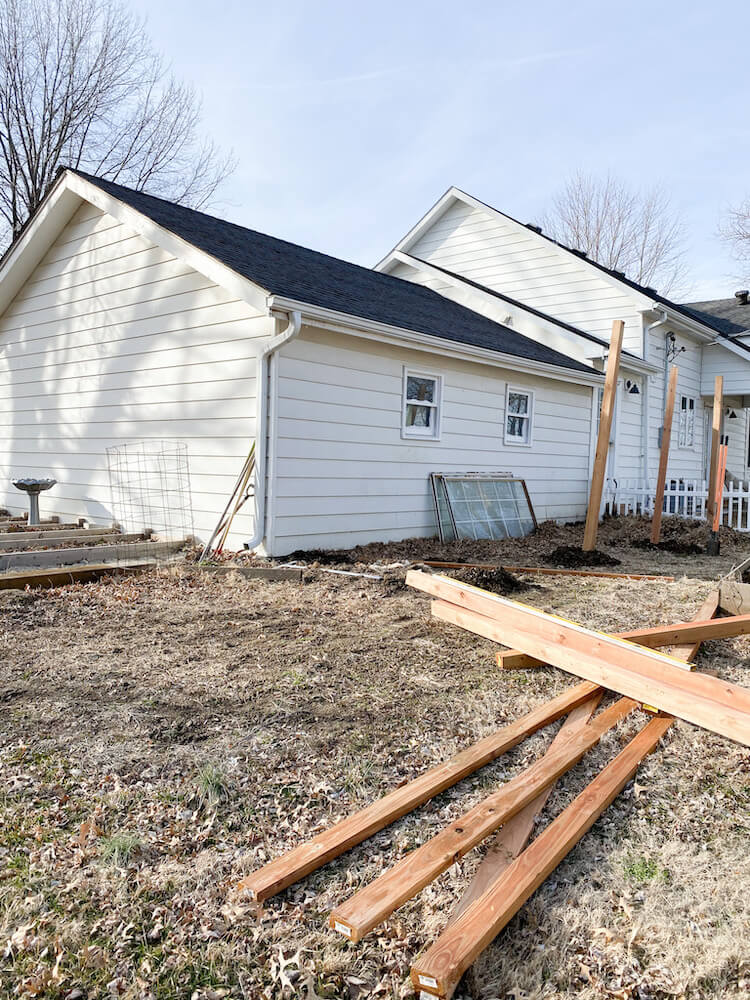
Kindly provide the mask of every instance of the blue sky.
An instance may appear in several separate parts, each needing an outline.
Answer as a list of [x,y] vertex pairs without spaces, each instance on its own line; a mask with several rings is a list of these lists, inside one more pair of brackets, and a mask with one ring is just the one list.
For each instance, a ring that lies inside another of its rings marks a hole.
[[203,92],[206,129],[219,144],[233,148],[240,163],[213,211],[239,223],[364,264],[375,264],[452,183],[525,222],[537,219],[564,178],[579,168],[599,175],[611,171],[636,187],[664,183],[687,223],[691,285],[686,298],[726,297],[739,285],[738,270],[716,229],[728,206],[750,196],[750,84],[747,4],[724,0],[614,4],[586,2],[383,2],[368,5],[338,0],[200,3],[195,0],[132,0],[134,8],[147,16],[151,36],[179,74]]

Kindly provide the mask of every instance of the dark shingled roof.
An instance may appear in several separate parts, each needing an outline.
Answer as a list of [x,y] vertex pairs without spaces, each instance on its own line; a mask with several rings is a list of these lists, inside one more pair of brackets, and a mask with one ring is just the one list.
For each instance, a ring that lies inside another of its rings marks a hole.
[[491,320],[423,286],[305,248],[76,170],[77,174],[274,295],[452,342],[474,346],[532,361],[596,375],[594,369]]
[[688,303],[683,306],[696,316],[703,318],[704,322],[709,322],[725,336],[732,337],[743,333],[747,333],[750,328],[750,303],[743,304],[734,296],[730,299],[722,299]]

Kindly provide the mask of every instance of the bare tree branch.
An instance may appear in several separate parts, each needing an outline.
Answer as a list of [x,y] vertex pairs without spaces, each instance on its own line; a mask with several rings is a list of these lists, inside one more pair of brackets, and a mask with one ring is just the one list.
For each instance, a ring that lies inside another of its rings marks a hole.
[[687,272],[685,260],[685,237],[683,224],[663,189],[657,186],[645,192],[634,191],[610,175],[599,178],[580,172],[568,180],[554,197],[549,211],[543,220],[543,229],[552,237],[565,245],[585,252],[590,258],[607,267],[622,272],[638,283],[659,288],[663,293],[674,292],[685,282]]
[[222,155],[212,143],[201,135],[201,102],[191,87],[175,79],[153,48],[143,22],[117,0],[0,0],[0,218],[14,236],[37,206],[61,166],[68,165],[195,207],[204,207],[234,168],[233,155]]
[[719,228],[719,233],[722,238],[730,247],[735,258],[741,269],[741,281],[750,280],[750,198],[731,208]]

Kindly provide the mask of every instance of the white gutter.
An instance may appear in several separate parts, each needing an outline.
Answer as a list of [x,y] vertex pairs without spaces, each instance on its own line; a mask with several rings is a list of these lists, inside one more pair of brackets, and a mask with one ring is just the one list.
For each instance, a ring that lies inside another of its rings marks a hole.
[[602,384],[605,376],[595,371],[587,372],[498,352],[488,348],[483,348],[374,321],[272,295],[269,299],[269,308],[287,311],[303,312],[306,322],[312,322],[318,327],[412,348],[447,357],[453,357],[529,373],[579,384]]
[[257,360],[258,410],[256,428],[255,467],[255,528],[253,536],[244,544],[247,549],[252,550],[262,543],[265,536],[266,507],[268,418],[269,414],[269,370],[271,357],[283,346],[297,337],[301,329],[301,312],[293,309],[288,315],[288,326],[279,334],[270,340],[259,354]]

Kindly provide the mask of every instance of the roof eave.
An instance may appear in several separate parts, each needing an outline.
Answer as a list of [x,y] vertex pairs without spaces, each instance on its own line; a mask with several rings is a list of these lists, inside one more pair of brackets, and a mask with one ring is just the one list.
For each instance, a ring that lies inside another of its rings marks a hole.
[[563,381],[599,385],[604,381],[604,375],[590,369],[569,368],[463,343],[416,331],[386,324],[280,296],[272,295],[269,299],[269,309],[283,312],[298,311],[308,324],[410,347],[415,349],[463,360],[483,363]]

